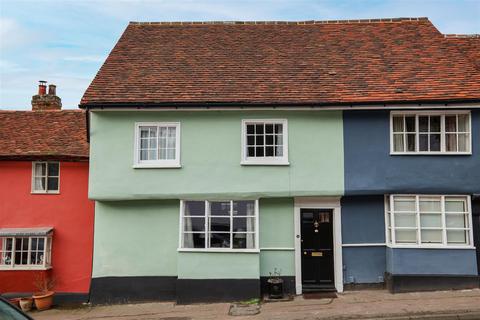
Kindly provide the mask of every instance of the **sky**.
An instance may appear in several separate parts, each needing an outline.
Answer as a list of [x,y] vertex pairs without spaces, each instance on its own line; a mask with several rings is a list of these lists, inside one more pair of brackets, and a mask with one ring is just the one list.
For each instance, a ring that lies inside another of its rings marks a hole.
[[62,98],[63,108],[77,108],[82,95],[126,27],[129,21],[170,21],[267,20],[327,20],[406,17],[428,17],[443,34],[480,34],[480,0],[287,0],[132,0],[0,0],[0,109],[31,109],[30,100],[37,90],[38,80],[44,80],[57,85],[57,94]]

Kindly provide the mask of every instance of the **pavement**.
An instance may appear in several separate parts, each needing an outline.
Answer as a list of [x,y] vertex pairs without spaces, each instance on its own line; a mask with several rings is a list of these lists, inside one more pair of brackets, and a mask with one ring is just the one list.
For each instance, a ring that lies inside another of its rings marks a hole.
[[173,302],[145,303],[102,306],[85,306],[73,309],[64,309],[58,308],[40,312],[31,312],[31,316],[36,320],[109,320],[113,319],[128,320],[184,320],[205,319],[253,320],[274,319],[282,320],[291,319],[298,320],[321,319],[343,320],[358,319],[393,319],[397,320],[418,319],[440,320],[455,319],[480,319],[480,289],[467,290],[391,294],[384,290],[372,290],[350,291],[340,294],[334,299],[304,299],[301,295],[290,301],[261,303],[259,314],[248,316],[228,316],[231,304],[227,303],[177,305]]

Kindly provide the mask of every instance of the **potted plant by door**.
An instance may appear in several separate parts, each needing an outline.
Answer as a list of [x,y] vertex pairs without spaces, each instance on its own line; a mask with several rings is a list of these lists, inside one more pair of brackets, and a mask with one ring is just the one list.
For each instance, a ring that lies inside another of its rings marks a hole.
[[33,298],[35,302],[35,305],[38,310],[46,310],[50,309],[53,303],[53,298],[54,292],[52,291],[55,284],[55,280],[44,273],[39,273],[36,277],[34,283],[39,292],[34,293]]
[[282,299],[283,297],[283,279],[280,278],[281,274],[279,270],[278,272],[276,268],[275,268],[273,272],[269,272],[270,275],[267,281],[268,293],[269,299]]

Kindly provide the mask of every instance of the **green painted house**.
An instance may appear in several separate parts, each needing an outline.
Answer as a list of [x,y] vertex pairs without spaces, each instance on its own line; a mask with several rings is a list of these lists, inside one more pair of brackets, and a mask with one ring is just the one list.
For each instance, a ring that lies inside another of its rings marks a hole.
[[[89,198],[95,200],[95,234],[91,302],[98,303],[144,300],[176,300],[181,303],[220,300],[239,300],[257,297],[266,290],[268,277],[278,271],[284,282],[284,292],[292,294],[315,290],[344,290],[344,286],[368,283],[383,285],[385,268],[385,227],[382,205],[379,217],[366,214],[366,222],[356,217],[366,208],[349,201],[349,215],[344,215],[342,205],[346,195],[344,117],[350,109],[384,109],[387,104],[411,107],[415,101],[432,99],[420,92],[405,87],[399,82],[409,74],[409,68],[400,69],[393,76],[389,70],[400,54],[431,38],[432,26],[428,19],[408,19],[362,21],[273,23],[263,22],[205,23],[130,23],[83,97],[80,106],[87,110],[90,144]],[[371,225],[370,219],[377,219],[381,239],[365,239]],[[431,80],[419,77],[411,86],[421,86]],[[451,90],[473,95],[461,79],[463,87]],[[355,220],[363,234],[351,230]],[[402,46],[404,39],[413,39],[414,43]],[[432,54],[421,52],[418,61]],[[376,180],[373,174],[362,181]],[[387,54],[395,46],[395,54]]]

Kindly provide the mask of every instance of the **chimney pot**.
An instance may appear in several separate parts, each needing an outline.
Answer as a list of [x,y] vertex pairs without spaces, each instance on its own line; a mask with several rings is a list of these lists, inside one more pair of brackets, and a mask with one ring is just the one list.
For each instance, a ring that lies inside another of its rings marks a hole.
[[44,81],[40,80],[39,82],[38,91],[38,95],[45,95],[46,93],[46,81]]
[[51,95],[55,96],[56,94],[56,85],[52,84],[51,83],[48,87],[48,94]]

